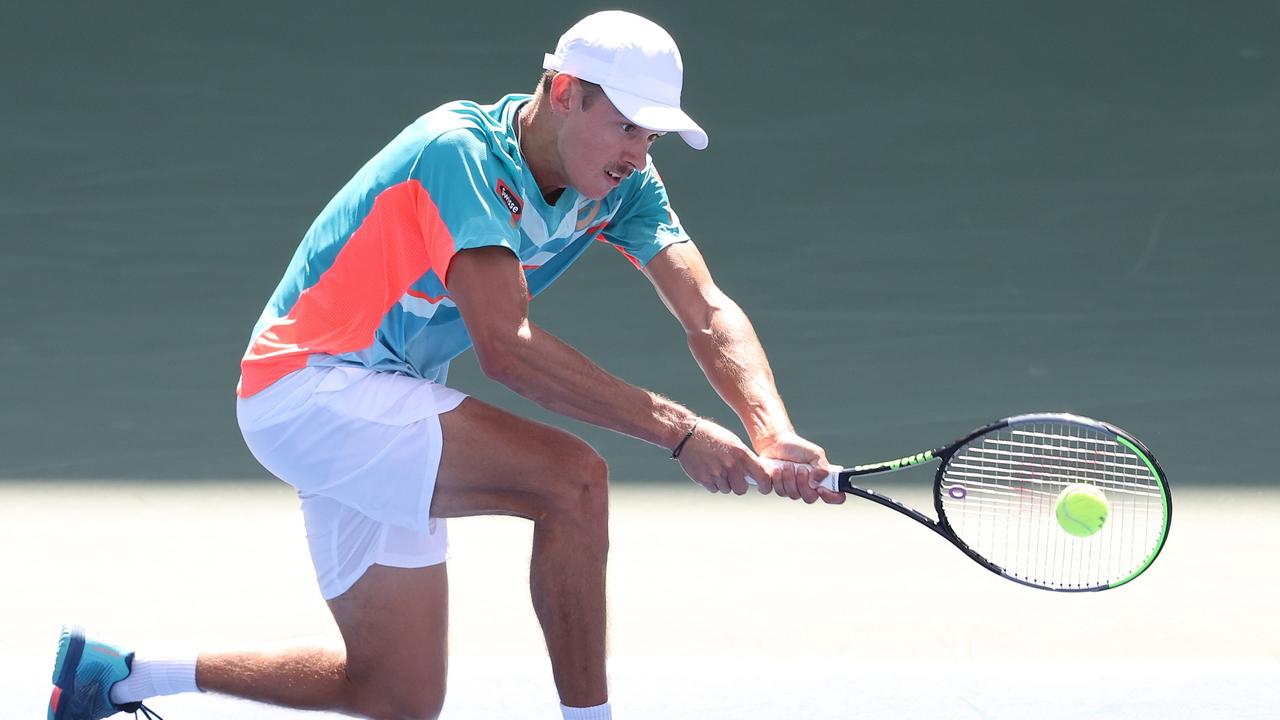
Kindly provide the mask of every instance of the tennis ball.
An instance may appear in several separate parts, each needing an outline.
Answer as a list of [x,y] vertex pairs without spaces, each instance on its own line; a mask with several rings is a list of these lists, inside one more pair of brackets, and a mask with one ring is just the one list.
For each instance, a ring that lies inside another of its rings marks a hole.
[[1100,531],[1106,521],[1109,511],[1109,504],[1102,490],[1094,486],[1082,484],[1073,484],[1067,486],[1058,496],[1055,507],[1055,511],[1058,523],[1068,533],[1077,537],[1088,537]]

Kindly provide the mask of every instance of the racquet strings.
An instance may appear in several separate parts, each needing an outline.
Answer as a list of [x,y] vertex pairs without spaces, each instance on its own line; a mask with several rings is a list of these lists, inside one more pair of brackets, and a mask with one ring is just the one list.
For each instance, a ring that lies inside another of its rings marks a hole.
[[[1040,586],[1058,589],[1100,588],[1126,582],[1148,565],[1163,543],[1167,523],[1166,498],[1161,482],[1145,459],[1113,435],[1096,428],[1065,422],[1039,422],[1006,426],[973,439],[957,450],[945,467],[939,491],[941,511],[957,537],[979,555],[1003,569],[1010,576]],[[1057,498],[1065,487],[1075,484],[1088,485],[1103,491],[1111,508],[1100,531],[1087,537],[1074,537],[1059,526],[1055,511]]]

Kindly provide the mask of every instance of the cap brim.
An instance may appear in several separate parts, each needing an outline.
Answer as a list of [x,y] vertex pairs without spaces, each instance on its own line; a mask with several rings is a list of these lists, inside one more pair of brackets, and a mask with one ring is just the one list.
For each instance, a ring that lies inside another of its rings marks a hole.
[[633,123],[644,128],[660,132],[677,132],[686,143],[695,150],[703,150],[708,146],[709,140],[706,132],[683,111],[678,107],[659,104],[652,100],[607,86],[602,86],[605,93],[620,113]]

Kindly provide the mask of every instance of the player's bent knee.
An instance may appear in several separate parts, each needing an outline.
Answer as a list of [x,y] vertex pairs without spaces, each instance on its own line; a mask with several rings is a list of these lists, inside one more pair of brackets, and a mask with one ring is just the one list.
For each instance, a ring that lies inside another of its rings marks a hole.
[[443,705],[443,692],[437,696],[424,696],[408,703],[403,703],[397,707],[393,716],[394,720],[437,720],[441,713]]
[[574,473],[583,492],[607,492],[609,471],[607,463],[603,457],[593,449],[589,447],[575,459]]
[[444,700],[444,687],[442,683],[437,688],[408,683],[394,688],[376,688],[369,686],[359,689],[360,699],[354,705],[353,709],[371,720],[436,720],[441,712]]
[[436,662],[430,658],[398,652],[393,643],[383,647],[383,652],[371,658],[366,647],[356,654],[348,653],[346,671],[348,686],[348,709],[358,715],[376,720],[413,720],[438,718],[443,706],[447,677],[443,660]]
[[571,450],[560,457],[557,463],[557,477],[547,486],[550,491],[551,510],[559,514],[568,514],[605,517],[607,512],[608,494],[608,467],[606,461],[597,452],[583,441],[571,446]]

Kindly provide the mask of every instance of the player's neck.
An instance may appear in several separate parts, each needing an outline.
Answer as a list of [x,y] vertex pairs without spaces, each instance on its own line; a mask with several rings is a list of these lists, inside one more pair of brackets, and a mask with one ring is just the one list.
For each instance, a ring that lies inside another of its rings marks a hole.
[[546,202],[553,205],[568,185],[561,165],[556,147],[556,135],[553,116],[539,92],[519,109],[515,123],[520,150]]

